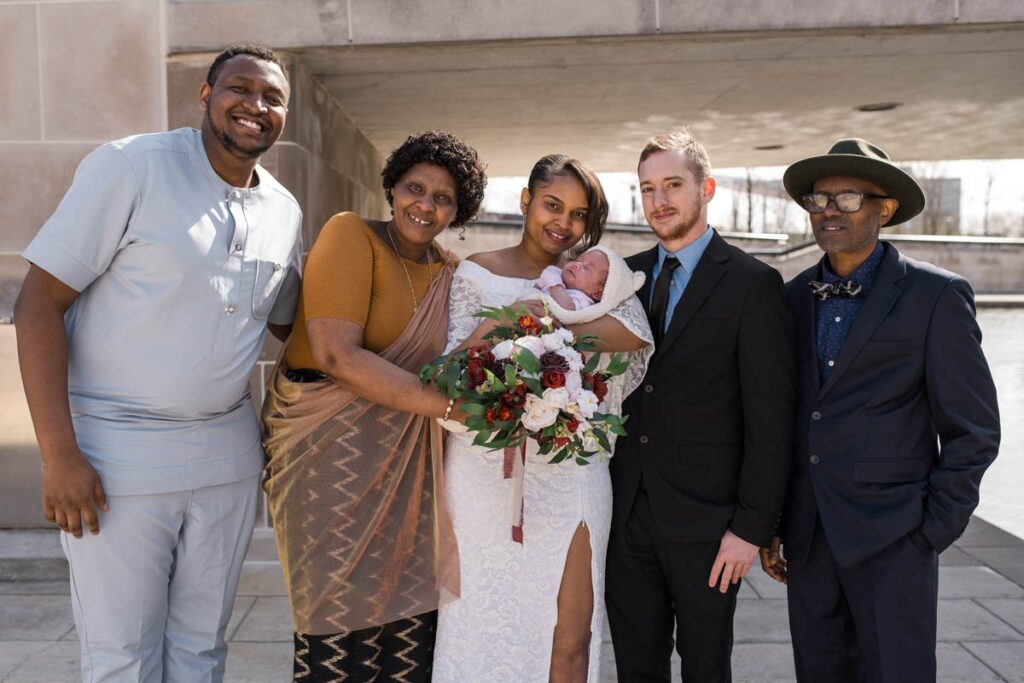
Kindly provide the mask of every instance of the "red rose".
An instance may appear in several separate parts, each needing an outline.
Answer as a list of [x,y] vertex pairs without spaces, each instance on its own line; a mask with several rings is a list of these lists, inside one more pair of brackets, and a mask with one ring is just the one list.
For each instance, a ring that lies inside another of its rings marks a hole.
[[575,433],[579,426],[579,422],[574,417],[565,425],[570,432]]
[[608,386],[604,379],[601,375],[595,375],[592,379],[591,383],[592,385],[592,390],[599,402],[603,401],[608,391]]
[[480,361],[475,359],[469,361],[467,368],[467,377],[471,388],[475,388],[481,384],[486,380],[486,373],[484,367]]
[[540,359],[541,367],[542,371],[555,370],[560,370],[564,372],[568,371],[570,368],[568,361],[562,356],[554,351],[550,351],[543,354]]
[[568,444],[572,440],[568,437],[555,437],[555,445],[558,447],[563,447]]
[[559,388],[565,386],[565,374],[560,370],[548,370],[543,373],[542,378],[542,384],[547,388]]

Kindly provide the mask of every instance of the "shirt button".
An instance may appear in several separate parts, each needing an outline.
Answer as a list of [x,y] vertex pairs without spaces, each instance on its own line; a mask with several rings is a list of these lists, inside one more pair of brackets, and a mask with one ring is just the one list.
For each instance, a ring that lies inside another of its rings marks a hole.
[[811,455],[809,460],[812,465],[816,465],[820,463],[820,459],[818,455]]
[[649,394],[653,392],[655,390],[654,389],[653,385],[649,384],[648,384],[644,386],[644,391]]
[[649,442],[649,438],[645,435],[639,436],[639,440],[641,444],[646,444]]
[[226,310],[228,314],[233,314],[236,310],[236,306],[232,304],[227,306]]
[[834,360],[830,360],[826,363],[829,367],[833,367],[835,365],[835,361]]
[[233,248],[234,248],[234,251],[238,252],[242,251],[242,244],[238,243],[236,243]]
[[841,318],[840,316],[836,316],[834,320],[838,323],[839,322],[841,322]]
[[813,411],[811,415],[812,420],[817,421],[821,419],[822,415],[819,411]]

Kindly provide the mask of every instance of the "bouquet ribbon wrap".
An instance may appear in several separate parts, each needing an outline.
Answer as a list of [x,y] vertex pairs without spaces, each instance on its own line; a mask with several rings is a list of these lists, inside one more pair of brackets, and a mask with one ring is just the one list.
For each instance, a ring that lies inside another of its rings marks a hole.
[[512,446],[504,448],[503,474],[505,479],[511,480],[512,485],[508,505],[508,514],[511,524],[511,537],[514,542],[523,544],[523,522],[524,500],[523,491],[526,456],[526,441],[518,446]]

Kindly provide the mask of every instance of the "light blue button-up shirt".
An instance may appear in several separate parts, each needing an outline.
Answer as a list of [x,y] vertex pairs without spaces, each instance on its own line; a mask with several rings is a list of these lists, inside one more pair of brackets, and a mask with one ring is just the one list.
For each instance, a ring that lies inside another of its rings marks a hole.
[[25,251],[23,257],[81,293],[64,318],[69,340],[69,399],[76,435],[82,452],[96,468],[109,495],[158,493],[230,483],[259,473],[263,459],[256,419],[250,400],[248,379],[262,347],[267,323],[286,324],[292,322],[300,288],[301,212],[295,199],[263,167],[257,167],[258,186],[235,189],[218,176],[208,161],[198,130],[185,128],[165,133],[138,136],[103,145],[85,158],[62,202]]
[[659,242],[658,249],[658,256],[652,272],[652,283],[649,296],[653,296],[654,285],[661,271],[665,258],[670,255],[675,256],[681,265],[672,272],[673,278],[670,283],[664,332],[669,328],[674,310],[680,299],[693,273],[713,235],[713,229],[709,226],[698,239],[676,252],[668,252]]

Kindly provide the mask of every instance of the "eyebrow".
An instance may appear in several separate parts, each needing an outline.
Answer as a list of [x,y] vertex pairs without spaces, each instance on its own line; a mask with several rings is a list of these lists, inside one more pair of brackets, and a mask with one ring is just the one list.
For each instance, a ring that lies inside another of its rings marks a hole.
[[[453,186],[443,186],[433,190],[436,192],[445,192],[453,195],[457,194],[457,189]],[[406,182],[412,182],[423,186],[429,183],[414,176],[409,176]]]
[[[230,75],[227,79],[228,82],[237,82],[247,84],[254,84],[257,80],[241,74],[236,74],[234,75]],[[277,87],[271,84],[267,81],[262,81],[268,84],[268,90],[284,96],[284,91]]]

